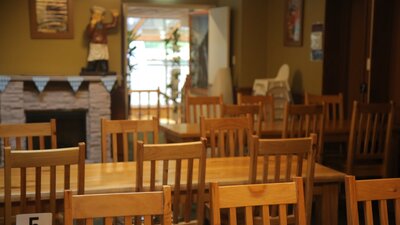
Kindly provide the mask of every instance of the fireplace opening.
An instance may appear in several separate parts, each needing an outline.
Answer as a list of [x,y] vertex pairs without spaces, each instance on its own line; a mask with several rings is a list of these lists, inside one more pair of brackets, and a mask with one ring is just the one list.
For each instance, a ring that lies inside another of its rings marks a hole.
[[[62,110],[41,110],[39,111],[25,111],[26,121],[27,123],[40,122],[49,122],[52,118],[56,119],[57,143],[57,148],[71,147],[78,146],[79,142],[86,142],[86,116],[87,110],[60,111]],[[46,148],[51,148],[50,140],[45,140]]]

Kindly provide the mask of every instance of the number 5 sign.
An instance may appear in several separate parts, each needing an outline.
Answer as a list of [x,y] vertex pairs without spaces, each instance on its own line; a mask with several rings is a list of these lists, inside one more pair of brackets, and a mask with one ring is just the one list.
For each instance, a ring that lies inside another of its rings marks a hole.
[[16,225],[52,225],[52,214],[50,213],[34,213],[32,214],[18,214],[16,217]]

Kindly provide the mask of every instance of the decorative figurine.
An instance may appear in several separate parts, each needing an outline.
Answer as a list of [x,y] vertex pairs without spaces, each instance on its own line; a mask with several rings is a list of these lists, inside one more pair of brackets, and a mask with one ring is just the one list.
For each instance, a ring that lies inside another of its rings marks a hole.
[[117,27],[118,18],[119,14],[117,10],[111,10],[112,20],[110,23],[104,23],[103,20],[106,12],[105,8],[98,6],[93,6],[91,9],[91,18],[86,30],[89,41],[89,51],[87,61],[87,67],[82,69],[81,74],[89,73],[94,74],[92,73],[108,74],[108,62],[109,56],[107,42],[107,34],[108,30]]

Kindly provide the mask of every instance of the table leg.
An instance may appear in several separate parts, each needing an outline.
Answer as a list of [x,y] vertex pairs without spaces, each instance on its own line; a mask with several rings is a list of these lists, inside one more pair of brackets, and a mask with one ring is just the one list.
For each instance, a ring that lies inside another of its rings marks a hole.
[[338,225],[338,212],[339,190],[339,184],[337,183],[332,183],[328,184],[325,184],[320,186],[321,190],[321,217],[320,219],[322,220],[320,224],[327,225]]

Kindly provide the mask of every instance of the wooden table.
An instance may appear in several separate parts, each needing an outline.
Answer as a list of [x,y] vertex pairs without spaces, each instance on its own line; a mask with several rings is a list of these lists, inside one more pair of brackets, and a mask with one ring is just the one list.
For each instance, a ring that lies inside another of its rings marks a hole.
[[[135,190],[136,162],[120,162],[118,163],[102,163],[86,164],[85,173],[85,193],[129,192]],[[343,182],[345,174],[321,165],[317,164],[315,168],[315,184],[319,193],[315,193],[321,196],[321,206],[317,207],[317,212],[323,220],[323,224],[333,225],[337,225],[338,215],[338,199],[339,185]],[[209,182],[219,182],[220,185],[225,185],[244,184],[248,182],[249,165],[250,157],[231,157],[229,158],[211,158],[207,159],[206,179],[207,187]],[[19,170],[13,171],[12,183],[13,187],[12,194],[12,201],[19,201],[19,187],[17,186],[19,179]],[[34,181],[34,169],[28,169],[27,173],[28,181],[27,188],[28,192],[27,196],[32,199],[34,198],[34,183],[29,181]],[[48,184],[49,169],[44,167],[42,181],[43,185],[42,194],[44,198],[49,197]],[[57,184],[57,198],[63,199],[63,186],[62,182],[63,172],[62,168],[57,168],[57,176],[59,181]],[[0,205],[4,204],[4,177],[0,175]],[[71,177],[76,177],[76,166],[71,166]],[[144,177],[145,187],[149,182],[149,176],[145,173]],[[76,191],[76,180],[72,179],[71,188]],[[149,164],[145,164],[144,172],[149,173]],[[160,164],[156,169],[160,174],[162,171],[162,167]],[[174,166],[172,163],[170,173],[174,174]],[[3,216],[3,205],[0,210],[0,216]],[[174,175],[168,177],[172,184]],[[194,170],[194,181],[198,173]],[[186,165],[184,162],[181,167],[185,170]],[[271,169],[271,173],[273,173],[272,167],[274,163],[270,163]],[[4,173],[3,169],[0,169],[0,174]],[[306,161],[303,166],[306,167]]]
[[[174,143],[180,142],[195,141],[199,140],[200,134],[200,125],[197,123],[183,123],[179,124],[160,124],[160,129],[164,132],[167,142]],[[350,128],[350,121],[346,120],[345,121],[333,123],[333,122],[326,123],[325,128],[325,142],[346,142]],[[274,121],[273,123],[263,124],[261,131],[261,137],[277,138],[281,137],[283,126],[283,121]]]

